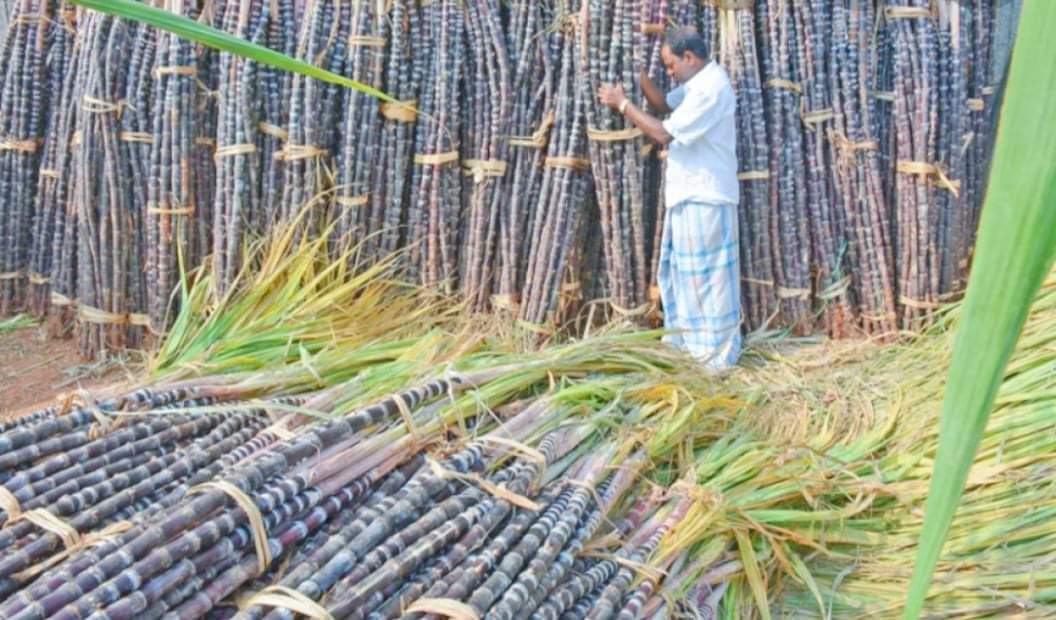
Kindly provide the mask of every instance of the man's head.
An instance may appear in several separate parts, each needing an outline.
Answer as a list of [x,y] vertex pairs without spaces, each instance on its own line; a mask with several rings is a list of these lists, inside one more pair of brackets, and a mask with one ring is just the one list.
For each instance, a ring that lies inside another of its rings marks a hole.
[[683,83],[690,79],[709,62],[709,52],[707,44],[698,32],[693,27],[682,27],[668,31],[661,50],[661,57],[667,70],[668,75],[679,83]]

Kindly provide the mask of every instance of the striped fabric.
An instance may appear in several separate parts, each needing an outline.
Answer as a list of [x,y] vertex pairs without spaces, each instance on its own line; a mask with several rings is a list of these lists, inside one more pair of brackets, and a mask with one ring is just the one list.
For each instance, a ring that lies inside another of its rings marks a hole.
[[658,280],[665,319],[665,329],[674,330],[665,340],[684,349],[710,369],[723,370],[736,364],[741,352],[740,280],[737,213],[736,206],[730,204],[691,202],[686,201],[671,208],[666,212],[658,273]]

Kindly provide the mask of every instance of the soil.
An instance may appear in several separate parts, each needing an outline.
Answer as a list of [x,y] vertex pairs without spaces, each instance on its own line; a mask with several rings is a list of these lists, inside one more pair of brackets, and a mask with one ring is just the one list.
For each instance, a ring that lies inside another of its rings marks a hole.
[[40,327],[31,326],[0,334],[0,419],[9,419],[55,403],[58,396],[79,390],[106,387],[126,380],[134,370],[122,360],[100,363],[87,363],[80,357],[75,340],[48,338]]

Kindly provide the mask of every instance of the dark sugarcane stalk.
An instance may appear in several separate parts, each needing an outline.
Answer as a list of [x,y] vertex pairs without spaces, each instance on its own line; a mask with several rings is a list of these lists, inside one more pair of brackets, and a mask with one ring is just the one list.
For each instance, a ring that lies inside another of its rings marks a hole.
[[[269,66],[257,67],[258,86],[265,95],[260,103],[263,115],[259,142],[260,150],[260,195],[259,216],[255,218],[261,228],[266,230],[272,227],[283,213],[284,180],[285,174],[283,163],[276,156],[283,148],[288,136],[288,128],[291,110],[293,74]],[[267,46],[290,56],[296,54],[302,15],[303,3],[292,0],[278,0],[268,6],[279,10],[269,12],[266,38]]]
[[44,0],[19,0],[14,7],[11,24],[4,34],[1,60],[6,68],[0,94],[0,212],[0,316],[20,312],[26,303],[33,212],[38,178],[38,168],[46,121],[47,99],[51,93],[45,91],[45,68],[48,32],[62,26],[49,26],[54,7]]
[[770,138],[770,196],[777,212],[772,222],[771,237],[774,243],[775,290],[781,312],[780,321],[798,333],[806,333],[813,329],[810,266],[813,253],[809,231],[810,224],[806,191],[801,181],[806,177],[803,142],[804,127],[801,118],[803,72],[799,65],[798,42],[793,10],[785,10],[783,2],[771,1],[758,6],[758,21],[767,31],[759,40],[762,45],[767,127]]

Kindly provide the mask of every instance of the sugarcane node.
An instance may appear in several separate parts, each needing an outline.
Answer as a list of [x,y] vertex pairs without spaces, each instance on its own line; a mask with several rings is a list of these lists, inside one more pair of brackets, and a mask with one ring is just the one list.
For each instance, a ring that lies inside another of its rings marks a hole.
[[325,608],[315,601],[294,589],[279,585],[271,585],[238,601],[238,608],[243,611],[255,606],[286,609],[303,615],[314,620],[333,620],[333,616]]

